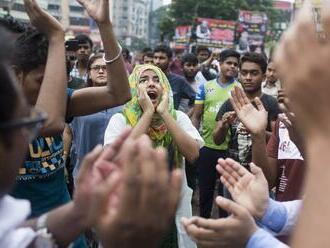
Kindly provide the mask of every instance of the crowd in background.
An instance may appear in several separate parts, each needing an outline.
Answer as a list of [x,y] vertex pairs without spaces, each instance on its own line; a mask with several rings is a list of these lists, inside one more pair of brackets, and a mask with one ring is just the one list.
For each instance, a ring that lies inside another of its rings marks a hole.
[[[103,45],[103,49],[94,49],[93,41],[85,34],[79,34],[73,39],[65,41],[65,33],[60,23],[40,7],[35,0],[23,0],[31,23],[25,24],[9,16],[0,20],[0,38],[3,48],[0,52],[1,103],[0,120],[0,247],[145,247],[178,247],[182,248],[207,247],[287,247],[291,244],[295,247],[326,247],[329,241],[327,209],[330,203],[325,194],[330,182],[327,170],[329,139],[329,74],[327,66],[330,61],[330,47],[328,37],[330,30],[329,6],[325,4],[322,22],[324,34],[317,34],[307,3],[282,39],[275,54],[248,52],[242,54],[233,49],[223,49],[219,52],[212,52],[208,47],[198,46],[191,52],[180,53],[163,44],[142,50],[135,57],[118,43],[109,16],[109,1],[78,0],[98,26]],[[301,210],[300,221],[296,224]]]

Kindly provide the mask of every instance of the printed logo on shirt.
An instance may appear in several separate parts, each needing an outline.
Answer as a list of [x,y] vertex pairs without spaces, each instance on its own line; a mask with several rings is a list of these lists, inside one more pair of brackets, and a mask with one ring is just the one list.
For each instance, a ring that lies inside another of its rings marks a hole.
[[279,125],[279,140],[278,155],[278,159],[295,159],[304,160],[299,150],[294,143],[295,142],[292,142],[289,136],[289,132],[284,123],[280,122]]
[[19,170],[19,174],[17,177],[17,181],[22,181],[46,178],[52,175],[64,167],[63,150],[63,144],[62,135],[51,137],[40,137],[32,141],[29,145],[29,150],[25,161],[23,166]]

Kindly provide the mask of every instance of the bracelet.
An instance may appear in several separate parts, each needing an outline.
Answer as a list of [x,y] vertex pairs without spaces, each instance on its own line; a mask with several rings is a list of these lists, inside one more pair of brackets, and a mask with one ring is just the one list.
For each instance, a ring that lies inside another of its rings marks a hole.
[[110,64],[114,62],[120,58],[122,54],[122,48],[120,44],[118,42],[119,51],[118,55],[114,58],[110,60],[106,60],[105,56],[105,52],[103,55],[103,60],[106,64]]

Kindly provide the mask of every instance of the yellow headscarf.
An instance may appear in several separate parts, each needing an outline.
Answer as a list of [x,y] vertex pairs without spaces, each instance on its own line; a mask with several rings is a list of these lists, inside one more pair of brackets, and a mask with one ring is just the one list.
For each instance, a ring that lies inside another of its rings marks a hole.
[[[147,70],[151,70],[155,72],[163,89],[163,93],[166,92],[169,97],[169,112],[176,120],[176,113],[174,107],[173,98],[173,94],[170,85],[166,76],[161,70],[161,69],[153,65],[139,65],[134,68],[133,73],[129,76],[129,80],[131,91],[132,99],[127,103],[125,105],[122,112],[126,119],[128,124],[133,127],[137,124],[141,117],[143,113],[143,111],[138,101],[138,90],[139,80],[143,72]],[[170,157],[173,152],[173,161],[175,167],[181,166],[182,161],[182,157],[179,153],[177,147],[174,143],[172,137],[168,131],[163,119],[159,116],[160,117],[154,117],[150,126],[148,130],[147,134],[153,142],[154,148],[159,146],[169,149]]]

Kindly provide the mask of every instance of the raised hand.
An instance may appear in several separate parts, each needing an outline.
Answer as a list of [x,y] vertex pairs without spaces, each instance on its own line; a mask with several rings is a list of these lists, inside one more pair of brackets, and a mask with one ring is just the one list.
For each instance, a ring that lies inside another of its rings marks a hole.
[[167,92],[164,92],[162,96],[162,100],[161,101],[156,108],[156,112],[160,115],[162,116],[163,115],[167,113],[168,113],[169,105],[169,97]]
[[96,226],[97,232],[104,247],[156,247],[158,243],[171,221],[174,217],[180,194],[181,188],[181,175],[180,171],[168,172],[165,150],[162,149],[154,150],[148,137],[144,135],[140,138],[136,140],[128,138],[124,143],[117,157],[116,162],[122,170],[122,176],[121,185],[117,191],[118,197],[118,201],[116,205],[111,204],[110,201],[103,201],[98,210],[100,214]]
[[131,133],[131,129],[127,129],[110,145],[102,149],[102,146],[97,146],[92,152],[87,155],[82,162],[75,189],[73,202],[78,211],[82,213],[85,225],[89,227],[97,222],[98,214],[98,206],[105,200],[111,200],[111,203],[115,202],[117,198],[115,191],[120,179],[122,172],[117,163],[115,163],[116,156],[122,148],[124,142]]
[[223,115],[222,120],[222,121],[224,125],[229,124],[231,124],[236,120],[237,116],[235,111],[230,111],[228,112],[227,112]]
[[330,128],[329,124],[330,118],[329,112],[330,100],[329,96],[330,88],[329,80],[330,76],[328,65],[330,61],[330,42],[329,38],[330,30],[330,9],[329,4],[322,7],[321,19],[323,31],[327,38],[321,40],[318,36],[313,16],[311,7],[305,4],[301,11],[297,16],[293,24],[286,32],[283,36],[276,52],[275,61],[278,67],[280,76],[290,100],[291,107],[297,118],[297,125],[302,128],[302,131],[307,138],[310,134],[317,133],[321,136],[326,133],[330,133]]
[[234,201],[243,206],[249,211],[251,215],[257,219],[261,219],[263,216],[268,206],[269,197],[268,188],[268,184],[266,179],[261,169],[252,163],[250,165],[251,173],[245,168],[235,161],[231,159],[219,159],[218,162],[217,169],[221,176],[220,180],[224,184],[231,194]]
[[195,217],[188,219],[183,218],[182,222],[187,232],[198,245],[198,247],[219,248],[245,247],[250,238],[257,229],[257,227],[253,218],[248,211],[248,210],[232,201],[221,197],[217,197],[216,200],[217,205],[231,214],[229,217],[217,219],[206,219],[199,217]]
[[77,0],[86,10],[89,16],[93,19],[99,24],[110,23],[109,10],[109,0]]
[[150,98],[147,93],[146,88],[146,86],[142,84],[139,84],[137,89],[138,91],[138,100],[139,104],[141,107],[144,113],[152,113],[152,115],[155,111],[155,107],[154,107],[152,102]]
[[59,22],[52,16],[44,10],[37,4],[36,0],[24,0],[24,3],[25,9],[28,15],[32,25],[38,29],[41,33],[43,33],[49,38],[55,35],[61,35],[64,39],[64,32],[63,28]]
[[255,98],[254,102],[255,102],[257,108],[255,108],[246,95],[242,89],[236,86],[232,92],[231,91],[232,97],[229,99],[236,113],[239,120],[241,121],[251,134],[259,134],[265,132],[267,125],[267,112],[259,98]]

